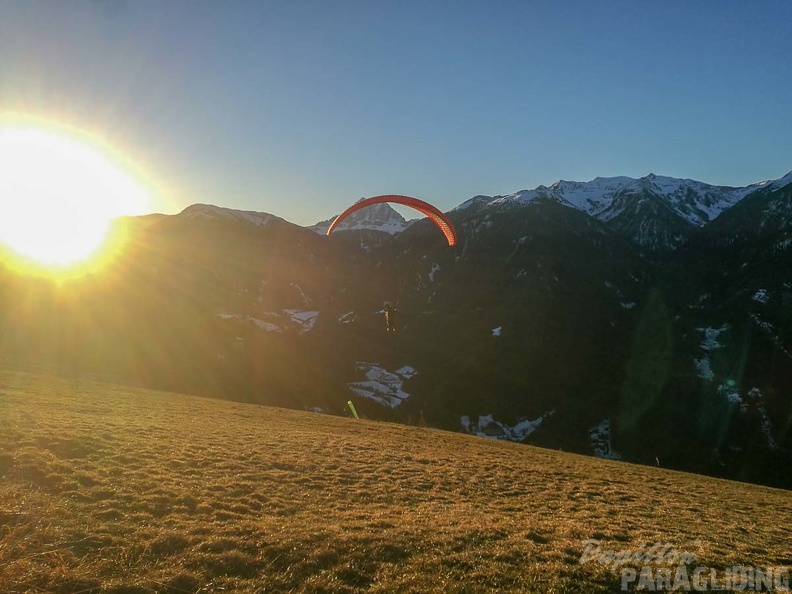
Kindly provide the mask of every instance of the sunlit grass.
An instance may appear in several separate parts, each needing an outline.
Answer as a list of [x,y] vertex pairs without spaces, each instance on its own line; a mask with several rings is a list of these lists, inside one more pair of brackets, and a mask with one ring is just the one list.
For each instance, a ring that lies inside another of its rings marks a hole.
[[437,431],[170,394],[30,372],[0,370],[0,591],[5,592],[542,592],[618,592],[619,579],[598,563],[579,564],[584,540],[593,538],[618,551],[644,543],[667,542],[695,553],[699,563],[713,567],[790,564],[790,496],[788,492]]

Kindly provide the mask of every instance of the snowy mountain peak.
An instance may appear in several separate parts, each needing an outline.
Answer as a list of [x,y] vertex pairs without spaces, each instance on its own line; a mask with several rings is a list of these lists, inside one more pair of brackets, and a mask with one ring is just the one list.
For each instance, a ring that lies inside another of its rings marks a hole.
[[194,204],[189,206],[176,216],[184,220],[197,219],[242,221],[253,224],[257,226],[267,226],[274,221],[280,219],[273,215],[261,212],[238,210],[206,204]]
[[[337,228],[338,231],[361,230],[372,230],[381,231],[394,235],[406,229],[411,223],[387,203],[382,203],[369,206],[356,211],[343,220]],[[319,234],[325,234],[335,217],[308,227]]]
[[769,183],[767,187],[772,191],[776,191],[792,183],[792,170],[783,177]]
[[761,183],[739,188],[712,185],[693,180],[668,177],[650,173],[638,179],[623,176],[613,177],[598,177],[588,182],[579,182],[560,180],[548,186],[540,185],[532,190],[523,190],[509,195],[490,198],[480,196],[467,201],[456,208],[461,209],[473,203],[494,207],[518,204],[522,205],[530,203],[540,197],[554,199],[560,203],[585,212],[603,221],[608,221],[617,217],[627,209],[635,210],[638,200],[658,201],[668,207],[675,214],[691,225],[700,227],[711,221],[750,193],[762,188],[778,189],[792,182],[792,172],[777,181]]
[[455,207],[452,211],[461,211],[470,208],[474,207],[485,206],[494,200],[492,196],[477,195],[467,200]]

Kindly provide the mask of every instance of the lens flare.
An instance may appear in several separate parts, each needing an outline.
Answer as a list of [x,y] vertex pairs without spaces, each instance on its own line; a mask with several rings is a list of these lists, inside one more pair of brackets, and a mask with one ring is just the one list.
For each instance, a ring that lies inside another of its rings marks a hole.
[[0,220],[0,243],[4,244],[5,258],[15,260],[17,268],[59,271],[63,273],[97,263],[102,249],[117,244],[117,238],[109,237],[110,222],[119,216],[151,213],[151,192],[106,151],[83,134],[22,123],[0,123],[0,197],[3,205]]

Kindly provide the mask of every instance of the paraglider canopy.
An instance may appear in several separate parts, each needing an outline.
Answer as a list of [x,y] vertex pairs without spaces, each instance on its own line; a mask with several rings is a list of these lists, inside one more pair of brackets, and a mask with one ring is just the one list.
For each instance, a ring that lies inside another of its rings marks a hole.
[[358,210],[374,204],[391,202],[410,207],[420,212],[430,218],[444,234],[448,242],[449,247],[455,245],[457,240],[456,231],[452,223],[448,217],[438,209],[430,204],[419,199],[400,195],[383,195],[362,200],[349,207],[334,220],[327,231],[327,235],[331,234],[341,221],[354,212]]

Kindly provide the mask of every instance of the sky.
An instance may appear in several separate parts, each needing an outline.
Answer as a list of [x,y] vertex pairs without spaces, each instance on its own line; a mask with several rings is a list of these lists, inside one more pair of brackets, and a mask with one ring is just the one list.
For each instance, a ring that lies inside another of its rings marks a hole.
[[23,113],[57,121],[99,138],[135,163],[156,188],[156,212],[174,213],[195,202],[267,212],[304,226],[331,217],[360,197],[394,193],[420,197],[447,211],[472,196],[506,194],[559,180],[587,181],[596,177],[664,175],[735,187],[783,176],[792,169],[792,3],[787,0],[541,1],[459,0],[0,0],[0,112]]

